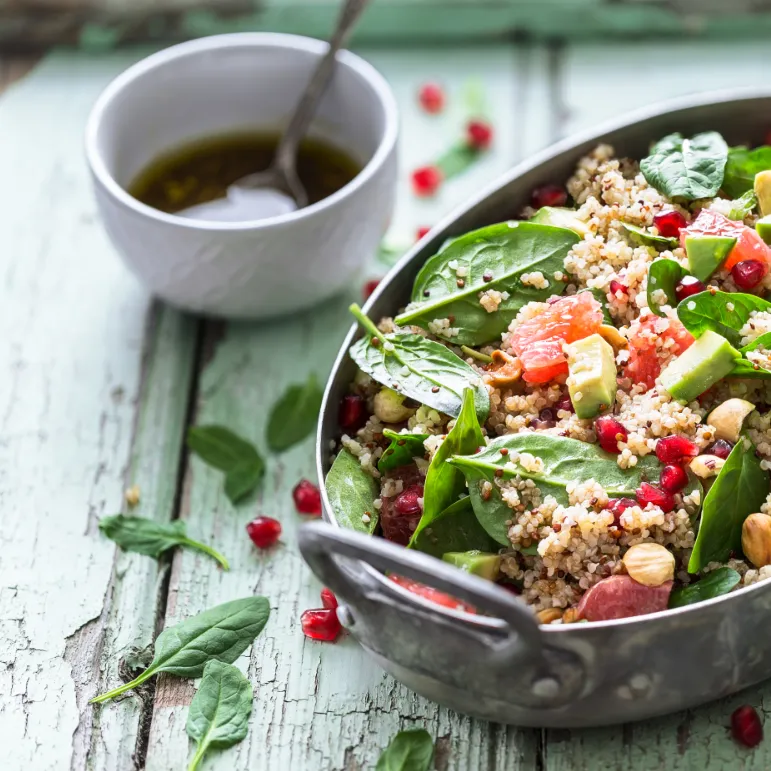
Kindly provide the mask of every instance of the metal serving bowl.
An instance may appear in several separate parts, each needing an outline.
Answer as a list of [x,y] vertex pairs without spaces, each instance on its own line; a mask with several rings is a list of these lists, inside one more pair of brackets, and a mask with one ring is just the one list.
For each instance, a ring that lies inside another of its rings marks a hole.
[[[687,708],[731,693],[771,676],[771,640],[767,634],[771,597],[771,582],[757,584],[696,605],[625,620],[539,627],[532,610],[517,597],[495,585],[425,555],[338,527],[325,493],[325,521],[301,529],[300,549],[315,574],[341,598],[340,619],[382,667],[414,691],[456,710],[487,719],[526,726],[565,727],[597,726],[641,719]],[[442,222],[389,272],[364,309],[374,319],[393,314],[407,303],[417,271],[446,238],[513,217],[527,204],[533,187],[549,182],[562,182],[570,176],[578,160],[600,142],[611,143],[619,155],[640,158],[646,155],[651,142],[675,130],[687,136],[703,130],[719,130],[730,144],[762,144],[771,117],[771,89],[699,95],[653,107],[551,147],[511,171]],[[337,407],[356,371],[346,352],[358,333],[354,325],[342,345],[326,388],[317,441],[317,470],[321,484],[329,468],[329,440],[338,438]],[[405,590],[381,574],[387,570],[425,582],[474,605],[483,615],[472,615],[435,605]]]

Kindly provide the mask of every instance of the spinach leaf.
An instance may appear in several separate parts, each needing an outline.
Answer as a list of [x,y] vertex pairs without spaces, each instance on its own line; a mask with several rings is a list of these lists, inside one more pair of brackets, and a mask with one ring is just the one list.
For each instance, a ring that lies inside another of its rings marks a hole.
[[667,298],[667,304],[673,308],[677,308],[677,299],[675,291],[676,284],[689,273],[675,260],[662,258],[653,261],[650,265],[648,273],[647,298],[649,308],[658,316],[664,317],[665,313],[661,310],[661,306],[653,298],[653,293],[657,290],[663,290]]
[[383,473],[398,467],[411,464],[416,457],[423,458],[425,454],[424,441],[428,438],[428,434],[400,433],[387,428],[383,429],[383,435],[392,441],[383,453],[378,464],[378,470]]
[[417,536],[427,527],[449,506],[455,502],[461,494],[465,493],[466,485],[463,473],[447,462],[452,456],[472,454],[485,445],[485,439],[476,416],[473,391],[469,388],[465,390],[461,412],[454,425],[431,460],[426,477],[424,488],[424,507],[420,521],[409,543],[414,544]]
[[472,146],[466,142],[458,142],[452,146],[433,164],[440,169],[443,179],[448,179],[457,176],[465,171],[471,166],[478,162],[480,156],[483,151]]
[[272,408],[267,428],[267,445],[274,452],[281,452],[300,442],[312,433],[317,423],[323,396],[323,392],[316,379],[315,375],[311,374],[305,384],[292,385]]
[[186,532],[186,523],[181,520],[165,523],[155,522],[149,519],[119,515],[103,517],[99,523],[99,528],[104,535],[113,541],[123,550],[157,558],[164,552],[176,546],[188,547],[202,552],[214,558],[226,570],[230,569],[227,559],[211,547],[187,537]]
[[747,192],[753,190],[755,176],[758,172],[771,169],[771,146],[762,146],[751,150],[745,147],[734,147],[729,149],[722,188],[726,195],[734,199],[738,198]]
[[494,552],[498,547],[479,523],[474,512],[470,497],[465,496],[449,506],[431,521],[430,525],[415,533],[411,546],[417,550],[431,555],[440,559],[444,553],[477,550],[484,552]]
[[731,220],[743,220],[753,212],[758,203],[757,197],[752,189],[748,191],[732,202],[732,207],[728,215]]
[[622,222],[620,223],[630,236],[632,240],[638,243],[660,249],[667,249],[676,248],[679,244],[678,238],[670,238],[658,235],[654,235],[643,228],[629,223]]
[[752,311],[771,311],[771,303],[750,294],[705,291],[684,299],[677,307],[677,316],[689,332],[698,338],[707,330],[711,330],[723,336],[735,347],[740,347],[741,337],[739,331],[749,319]]
[[357,306],[353,305],[350,310],[370,335],[354,343],[348,353],[360,369],[377,381],[437,411],[456,417],[460,413],[463,390],[471,385],[474,389],[476,409],[480,422],[485,420],[489,412],[489,394],[481,379],[473,369],[444,345],[415,334],[382,334]]
[[163,631],[156,640],[154,657],[149,667],[135,679],[115,689],[91,699],[89,703],[99,703],[113,698],[141,684],[154,675],[163,672],[181,677],[196,678],[202,675],[207,661],[216,660],[231,664],[249,647],[265,626],[269,616],[270,608],[268,600],[263,597],[248,597],[216,606]]
[[723,181],[728,153],[727,145],[720,134],[712,131],[698,134],[689,140],[677,132],[664,137],[652,147],[650,155],[641,161],[640,169],[649,184],[657,190],[670,198],[683,198],[690,200],[714,197],[720,189]]
[[208,749],[225,749],[243,740],[247,736],[248,723],[252,710],[253,694],[251,684],[238,669],[231,664],[226,664],[213,659],[207,663],[204,669],[201,683],[190,705],[186,726],[187,735],[197,743],[196,751],[188,767],[188,771],[196,771]]
[[[541,433],[524,433],[504,436],[492,440],[480,453],[453,457],[449,462],[461,470],[466,478],[473,507],[480,523],[493,539],[504,545],[508,544],[506,520],[512,520],[512,511],[503,500],[496,484],[497,470],[506,480],[518,475],[524,479],[532,479],[540,490],[542,499],[551,494],[562,505],[568,504],[567,485],[593,479],[601,483],[611,496],[632,497],[642,481],[658,481],[660,466],[655,456],[650,455],[640,458],[637,466],[622,470],[618,465],[616,456],[605,452],[597,446],[573,439]],[[527,471],[515,461],[519,453],[529,453],[543,461],[543,469],[537,472]],[[484,481],[492,483],[492,490],[489,496],[481,494]],[[507,454],[500,454],[503,448]]]
[[[504,222],[468,233],[454,240],[425,263],[413,284],[412,305],[396,318],[397,325],[413,324],[426,328],[434,319],[453,318],[451,326],[459,330],[458,335],[446,339],[454,344],[473,346],[499,339],[519,310],[531,301],[544,301],[553,294],[562,294],[566,284],[553,278],[555,272],[564,272],[564,260],[568,252],[581,238],[568,229],[526,222]],[[494,313],[488,313],[479,301],[479,293],[492,289],[509,293]],[[548,283],[544,289],[521,283],[522,273],[541,272]],[[459,279],[457,268],[465,268],[467,274]]]
[[769,473],[762,469],[753,444],[747,437],[742,437],[734,447],[707,494],[704,500],[698,533],[688,566],[689,573],[697,573],[712,561],[724,562],[732,551],[741,551],[741,527],[747,516],[759,510],[769,491]]
[[216,425],[190,427],[187,437],[187,447],[209,465],[225,473],[225,493],[234,505],[256,488],[264,475],[264,461],[254,446],[246,440],[224,427]]
[[771,379],[771,370],[766,369],[759,365],[754,364],[746,359],[740,359],[735,362],[734,367],[727,377],[747,379]]
[[[375,479],[362,468],[359,459],[343,447],[338,454],[325,480],[325,486],[331,507],[339,524],[344,527],[368,534],[372,534],[377,526],[378,513],[374,506],[374,501],[379,495],[379,487]],[[369,521],[362,520],[368,515]]]
[[434,754],[434,747],[432,739],[428,732],[422,729],[399,731],[379,758],[375,771],[430,771]]
[[729,567],[724,566],[712,571],[696,582],[682,587],[678,587],[672,590],[669,601],[669,608],[675,608],[693,604],[725,594],[731,591],[741,580],[739,573]]

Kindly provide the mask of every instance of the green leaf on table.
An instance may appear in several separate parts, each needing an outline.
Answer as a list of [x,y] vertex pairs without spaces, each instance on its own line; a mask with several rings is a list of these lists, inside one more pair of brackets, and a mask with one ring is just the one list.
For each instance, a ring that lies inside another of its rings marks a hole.
[[227,559],[211,547],[187,537],[185,521],[177,520],[167,523],[161,523],[145,518],[120,515],[102,517],[99,523],[99,528],[104,535],[113,541],[123,550],[157,558],[164,552],[176,546],[187,547],[207,554],[219,562],[223,569],[228,570],[229,566]]
[[411,247],[411,245],[399,244],[382,242],[378,248],[376,255],[377,261],[388,267],[395,265],[398,261]]
[[[568,252],[581,238],[569,229],[527,222],[504,222],[476,230],[455,239],[425,263],[414,282],[410,306],[395,319],[398,325],[417,325],[427,329],[431,321],[453,317],[451,327],[459,332],[446,340],[452,344],[474,346],[499,340],[521,308],[529,302],[545,300],[564,291],[566,284],[553,278],[555,273],[564,271],[564,260]],[[490,314],[480,303],[479,294],[490,289],[506,294],[495,312]],[[547,284],[542,289],[522,282],[522,274],[540,272]],[[458,270],[466,274],[459,279]]]
[[497,550],[498,546],[478,522],[469,495],[451,504],[432,520],[430,525],[415,533],[411,545],[416,550],[441,559],[442,555],[449,552],[463,552],[477,550],[483,552],[492,552]]
[[396,734],[378,760],[376,771],[430,771],[433,762],[434,750],[433,740],[428,732],[422,729],[404,730]]
[[187,437],[187,444],[190,450],[200,457],[205,463],[225,473],[225,493],[234,505],[254,490],[263,478],[265,469],[264,462],[258,451],[251,443],[224,427],[216,425],[190,427]]
[[714,197],[722,187],[728,152],[727,144],[719,133],[712,131],[695,135],[690,139],[683,138],[681,134],[675,133],[666,136],[653,145],[650,155],[640,161],[640,169],[648,183],[657,190],[670,198],[681,198],[692,200]]
[[358,458],[343,447],[338,454],[325,480],[325,487],[329,501],[337,523],[341,526],[367,534],[372,534],[377,526],[378,513],[374,506],[374,501],[379,495],[379,486],[375,479],[362,468]]
[[744,435],[736,444],[705,497],[697,537],[688,566],[688,573],[697,573],[712,561],[725,562],[733,551],[741,552],[741,531],[744,520],[751,514],[759,511],[769,491],[769,473],[762,468],[760,459],[756,456],[754,444]]
[[423,458],[425,454],[424,441],[428,438],[429,434],[401,433],[384,427],[383,433],[384,437],[390,440],[390,444],[384,451],[378,463],[378,470],[382,473],[413,463],[414,457]]
[[317,424],[323,396],[323,392],[316,379],[315,375],[311,374],[305,384],[291,385],[284,394],[273,406],[267,426],[267,445],[272,452],[283,452],[304,439],[313,432]]
[[197,743],[196,751],[188,767],[188,771],[196,771],[199,767],[202,759],[209,749],[225,749],[238,743],[246,737],[248,729],[248,723],[252,710],[253,693],[251,684],[238,669],[231,664],[213,660],[206,664],[201,682],[190,706],[186,726],[187,735]]
[[761,146],[751,150],[742,146],[729,148],[722,187],[725,194],[733,199],[737,199],[749,191],[753,191],[755,175],[759,172],[771,169],[771,146]]
[[202,676],[206,664],[212,660],[231,664],[248,648],[263,629],[269,617],[270,607],[268,600],[263,597],[248,597],[222,604],[205,611],[163,631],[155,641],[153,659],[149,667],[135,679],[115,689],[91,699],[89,703],[99,703],[113,698],[136,687],[154,675],[163,672],[180,677],[195,678]]
[[704,291],[683,300],[677,307],[677,313],[680,320],[689,332],[698,338],[708,329],[723,336],[735,347],[739,347],[741,343],[740,330],[749,319],[753,311],[771,311],[771,303],[752,294]]
[[707,574],[696,582],[686,586],[678,587],[672,590],[669,601],[669,608],[675,608],[693,604],[728,593],[736,587],[741,579],[740,573],[729,567],[723,566]]
[[484,151],[473,147],[464,141],[460,141],[453,145],[446,151],[442,155],[434,164],[441,172],[444,179],[449,179],[459,175],[478,162],[479,158]]
[[647,300],[649,308],[657,315],[661,317],[665,316],[659,304],[655,302],[653,295],[656,290],[663,290],[666,295],[666,304],[673,308],[677,308],[676,286],[681,279],[689,273],[675,260],[661,258],[653,261],[649,267],[647,289]]
[[642,228],[629,223],[621,222],[622,227],[627,231],[632,241],[659,249],[669,249],[676,248],[679,244],[678,238],[671,238],[653,234]]
[[758,200],[754,190],[749,190],[731,203],[732,207],[728,215],[729,219],[736,220],[744,220],[747,216],[751,215],[758,204]]

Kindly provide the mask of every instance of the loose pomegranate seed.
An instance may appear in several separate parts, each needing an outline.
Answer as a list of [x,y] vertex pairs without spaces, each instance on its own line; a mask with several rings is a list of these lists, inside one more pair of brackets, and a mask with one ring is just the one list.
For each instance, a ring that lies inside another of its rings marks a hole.
[[674,496],[668,493],[644,481],[636,491],[637,500],[643,507],[649,503],[661,508],[665,513],[671,511],[675,505]]
[[622,513],[629,508],[637,505],[637,501],[629,498],[618,498],[610,500],[606,507],[607,510],[611,511],[614,517],[614,524],[619,527],[620,524],[620,518]]
[[262,549],[267,549],[274,545],[278,540],[281,534],[282,530],[281,524],[275,519],[269,517],[259,516],[246,525],[246,529],[248,536],[257,548]]
[[766,264],[756,260],[745,260],[736,264],[731,270],[731,275],[737,287],[743,290],[750,290],[756,287],[766,274],[768,269]]
[[471,120],[466,127],[466,140],[468,145],[473,148],[479,150],[484,150],[490,147],[493,136],[493,130],[489,123],[477,120]]
[[380,279],[373,279],[366,282],[363,287],[363,299],[366,301],[372,294],[380,283]]
[[432,228],[424,226],[418,228],[416,232],[416,240],[419,241],[429,233]]
[[676,464],[694,457],[699,454],[699,448],[695,443],[685,437],[676,435],[659,439],[656,445],[656,453],[657,457],[662,463],[669,464]]
[[668,238],[678,238],[681,229],[687,226],[687,222],[684,216],[676,210],[670,210],[661,212],[654,216],[653,223],[661,236]]
[[301,617],[301,623],[303,632],[305,636],[318,641],[334,642],[342,630],[342,627],[337,617],[335,609],[314,609],[304,611]]
[[321,598],[322,604],[324,609],[331,610],[335,610],[338,606],[338,602],[335,595],[331,590],[327,588],[323,588],[321,592]]
[[441,86],[435,83],[426,83],[420,88],[418,96],[419,102],[423,109],[427,112],[433,114],[437,114],[443,110],[445,103],[445,95]]
[[611,293],[615,296],[619,292],[623,295],[628,295],[628,287],[622,283],[616,280],[611,280],[610,285],[610,289]]
[[443,177],[441,170],[435,166],[425,166],[414,171],[412,175],[412,184],[415,195],[423,197],[429,197],[434,195],[441,184]]
[[599,417],[595,420],[594,427],[601,448],[607,452],[619,454],[620,450],[618,446],[618,442],[625,442],[628,436],[627,430],[618,420],[609,415]]
[[735,445],[727,440],[719,439],[705,449],[705,454],[714,455],[723,459],[727,459]]
[[303,479],[294,488],[292,494],[295,506],[297,511],[302,514],[321,516],[321,495],[318,487],[308,480]]
[[731,729],[733,737],[738,743],[751,748],[756,746],[763,740],[763,727],[757,712],[752,706],[745,705],[736,709],[731,716]]
[[345,432],[350,434],[354,433],[364,426],[367,420],[365,400],[361,396],[354,394],[349,394],[344,396],[341,402],[338,418],[341,429]]
[[677,301],[680,302],[688,297],[699,293],[705,291],[706,287],[703,283],[693,276],[685,276],[675,285],[675,293]]
[[572,413],[575,413],[574,407],[569,395],[565,394],[554,406],[557,411],[562,410]]
[[409,486],[401,493],[397,497],[395,501],[395,507],[399,514],[404,515],[412,515],[420,513],[422,509],[418,499],[422,499],[424,491],[423,485],[417,484]]
[[534,189],[532,193],[532,206],[537,209],[545,206],[556,207],[560,207],[565,205],[567,201],[567,193],[564,188],[556,185],[549,184]]
[[688,476],[685,470],[679,465],[670,464],[663,467],[659,482],[662,489],[667,493],[674,493],[678,492],[684,488],[688,482]]

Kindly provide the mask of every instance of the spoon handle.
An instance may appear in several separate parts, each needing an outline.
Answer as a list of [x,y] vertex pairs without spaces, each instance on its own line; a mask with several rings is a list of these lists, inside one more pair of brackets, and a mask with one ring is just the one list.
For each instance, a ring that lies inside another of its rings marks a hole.
[[296,108],[290,123],[283,136],[275,155],[275,166],[282,169],[294,169],[298,145],[314,115],[318,104],[328,85],[334,70],[337,52],[341,49],[369,0],[346,0],[341,11],[334,33],[330,39],[328,51],[321,59]]

